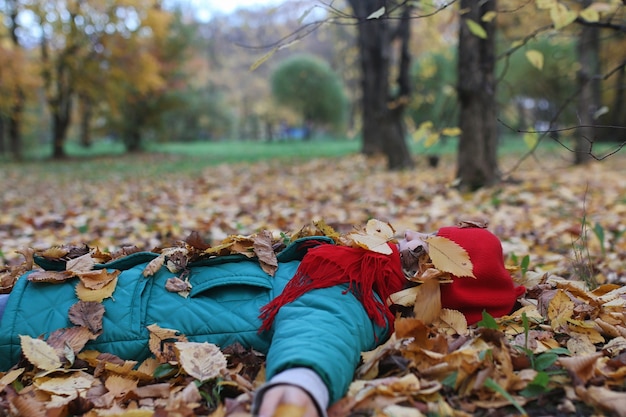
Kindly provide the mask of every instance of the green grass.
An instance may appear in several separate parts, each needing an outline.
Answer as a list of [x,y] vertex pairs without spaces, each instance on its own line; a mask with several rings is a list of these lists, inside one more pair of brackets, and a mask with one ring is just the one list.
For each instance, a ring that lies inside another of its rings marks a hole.
[[[29,176],[42,177],[52,175],[69,179],[103,179],[153,176],[179,174],[192,174],[201,172],[204,167],[227,163],[251,163],[267,160],[290,163],[317,158],[331,158],[357,154],[360,150],[362,143],[358,140],[341,140],[318,139],[309,141],[273,142],[251,141],[233,141],[149,144],[144,152],[137,154],[128,154],[120,142],[97,141],[89,148],[84,148],[73,142],[68,143],[66,149],[69,158],[61,161],[54,161],[49,158],[51,147],[41,147],[28,153],[25,161],[18,164],[5,160],[2,165],[7,169],[14,169],[27,172]],[[449,138],[428,149],[424,148],[423,143],[408,142],[413,155],[438,154],[444,156],[456,155],[457,149],[457,140]],[[511,136],[502,140],[499,146],[500,155],[520,155],[529,150],[520,136]],[[568,156],[569,152],[553,141],[547,141],[541,144],[541,153],[553,152]]]

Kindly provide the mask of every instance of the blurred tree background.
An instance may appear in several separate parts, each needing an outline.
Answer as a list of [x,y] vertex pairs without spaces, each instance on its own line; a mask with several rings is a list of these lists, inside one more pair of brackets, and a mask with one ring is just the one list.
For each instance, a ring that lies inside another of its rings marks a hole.
[[[123,144],[128,152],[138,152],[148,143],[241,140],[269,141],[278,139],[353,138],[362,140],[364,154],[385,153],[391,170],[412,166],[406,140],[418,140],[436,148],[437,142],[459,136],[460,184],[473,189],[499,180],[495,148],[502,137],[514,135],[533,146],[545,137],[572,148],[573,163],[583,163],[594,157],[592,146],[598,140],[624,142],[626,119],[626,6],[622,0],[490,0],[485,2],[374,0],[340,1],[292,0],[212,15],[210,19],[200,19],[197,9],[185,2],[154,0],[0,0],[0,157],[19,160],[35,149],[45,149],[52,158],[64,158],[69,141],[87,147],[98,141]],[[473,85],[466,84],[479,74]]]

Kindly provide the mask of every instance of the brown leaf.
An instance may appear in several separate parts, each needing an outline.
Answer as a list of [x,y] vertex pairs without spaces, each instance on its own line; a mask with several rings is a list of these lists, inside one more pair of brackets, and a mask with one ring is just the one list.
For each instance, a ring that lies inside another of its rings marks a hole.
[[558,362],[571,376],[575,385],[584,384],[594,375],[596,364],[599,358],[603,357],[603,352],[597,352],[592,354],[583,356],[563,357],[559,358]]
[[107,285],[112,281],[117,278],[121,271],[117,270],[113,270],[112,272],[108,272],[105,268],[100,270],[95,270],[77,273],[77,275],[81,282],[87,289],[96,290],[101,289]]
[[609,412],[613,415],[620,417],[626,417],[626,393],[622,392],[616,392],[604,387],[590,386],[587,388],[579,385],[576,389],[576,393],[586,403],[591,404],[601,409]]
[[27,279],[32,282],[58,283],[62,283],[76,276],[70,271],[53,271],[37,270],[30,273],[27,277]]
[[177,277],[172,277],[167,280],[165,287],[167,291],[171,292],[175,292],[186,298],[191,290],[191,285],[188,281],[182,280]]
[[28,391],[30,392],[22,393],[14,397],[11,401],[12,406],[17,410],[19,416],[38,417],[47,417],[47,411],[45,406],[45,402],[37,400],[36,392],[32,391]]
[[488,219],[482,218],[477,218],[475,219],[464,219],[459,221],[458,226],[461,228],[487,228],[489,223]]
[[174,342],[187,342],[187,338],[176,330],[172,329],[162,328],[154,323],[153,325],[146,326],[150,333],[149,346],[150,350],[161,363],[176,360],[176,352],[174,348]]
[[55,349],[60,357],[66,357],[65,349],[70,347],[72,356],[73,356],[82,350],[87,342],[94,339],[94,335],[88,328],[81,326],[76,326],[74,327],[59,329],[51,333],[46,342]]
[[210,244],[209,244],[205,242],[197,231],[193,231],[184,239],[185,243],[197,250],[203,251],[209,248],[210,248]]
[[253,248],[254,252],[258,258],[261,266],[264,271],[271,276],[273,277],[278,267],[278,262],[273,247],[272,240],[272,236],[270,232],[265,230],[255,236],[253,240]]
[[69,318],[70,322],[77,326],[83,326],[85,327],[94,334],[98,334],[102,329],[102,319],[105,312],[105,308],[101,303],[93,301],[79,301],[73,305],[69,310]]
[[105,379],[105,386],[111,395],[116,398],[121,398],[127,395],[131,391],[135,390],[138,385],[138,380],[126,378],[118,375],[112,375]]
[[427,324],[433,323],[438,318],[442,311],[440,283],[435,279],[429,279],[419,286],[414,305],[413,310],[416,318],[421,320]]
[[162,254],[157,257],[151,260],[146,266],[143,271],[143,276],[146,277],[152,276],[158,272],[161,268],[163,265],[165,261],[165,255]]

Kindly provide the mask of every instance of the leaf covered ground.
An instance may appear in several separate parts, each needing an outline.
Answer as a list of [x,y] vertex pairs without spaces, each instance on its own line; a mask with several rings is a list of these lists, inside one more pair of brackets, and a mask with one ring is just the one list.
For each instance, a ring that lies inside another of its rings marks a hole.
[[[19,266],[28,247],[39,252],[56,245],[87,245],[109,254],[133,245],[146,250],[171,247],[195,231],[205,241],[215,244],[232,235],[250,235],[263,230],[291,234],[315,220],[323,220],[340,233],[348,233],[373,218],[390,222],[399,233],[408,228],[427,233],[471,218],[488,222],[488,228],[502,239],[507,264],[515,280],[529,288],[513,315],[495,320],[486,316],[479,326],[463,327],[439,317],[432,323],[424,323],[408,311],[397,319],[395,336],[375,351],[365,353],[348,395],[330,409],[330,416],[508,415],[512,414],[547,415],[626,415],[626,314],[626,224],[626,157],[619,155],[584,167],[572,168],[564,157],[548,155],[525,160],[502,186],[463,195],[453,187],[454,160],[445,160],[436,170],[423,163],[409,172],[386,172],[383,162],[355,157],[297,162],[266,162],[249,165],[225,165],[204,169],[195,174],[123,175],[113,171],[81,176],[72,172],[49,176],[1,167],[0,249],[8,271]],[[138,365],[102,355],[78,351],[71,371],[55,372],[57,363],[38,363],[39,340],[25,338],[22,342],[32,360],[19,363],[12,372],[0,374],[0,414],[43,415],[157,415],[247,415],[251,390],[263,380],[263,356],[234,345],[215,353],[210,346],[191,346],[182,338],[176,342],[177,363],[163,366],[168,360],[157,348],[154,361]],[[216,359],[199,373],[194,358],[207,355]],[[518,160],[502,159],[501,168],[506,174]],[[97,307],[89,306],[76,316],[98,315]],[[154,327],[155,339],[173,337]],[[79,345],[86,335],[76,334],[70,339]],[[134,163],[159,164],[155,158]],[[216,367],[221,369],[218,379],[211,373]],[[60,337],[62,347],[69,335]]]

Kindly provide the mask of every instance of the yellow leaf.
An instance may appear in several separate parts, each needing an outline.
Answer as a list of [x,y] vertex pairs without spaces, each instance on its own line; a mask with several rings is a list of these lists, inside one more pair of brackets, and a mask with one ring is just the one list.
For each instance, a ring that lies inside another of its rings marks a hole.
[[419,286],[413,286],[415,287],[410,287],[392,294],[390,297],[392,304],[400,305],[405,307],[414,305],[417,296],[420,291]]
[[523,139],[528,149],[533,149],[536,147],[538,140],[539,136],[538,133],[532,132],[526,132],[523,137]]
[[270,58],[278,51],[278,48],[272,48],[271,50],[256,61],[250,66],[249,71],[254,71]]
[[121,271],[119,270],[114,270],[110,274],[105,268],[100,270],[93,270],[85,272],[81,272],[77,273],[78,277],[83,285],[88,289],[95,290],[103,288],[119,275]]
[[591,7],[587,7],[587,8],[581,11],[579,16],[588,22],[598,22],[600,19],[600,15],[599,13],[595,8]]
[[113,280],[101,288],[94,290],[88,289],[81,281],[76,285],[76,289],[75,291],[78,298],[83,301],[92,301],[101,302],[105,299],[111,297],[116,288],[118,277],[117,279],[117,275]]
[[536,50],[528,50],[525,54],[526,57],[531,64],[532,65],[539,70],[542,70],[544,63],[544,56],[540,51]]
[[395,231],[390,224],[374,219],[370,219],[366,225],[365,233],[357,232],[348,234],[348,237],[352,239],[355,244],[360,247],[379,253],[388,255],[392,253],[392,250],[387,243],[394,237]]
[[425,239],[428,244],[430,257],[435,267],[440,270],[454,275],[458,277],[475,277],[473,273],[473,265],[466,250],[452,240],[439,236],[430,236]]
[[445,136],[459,136],[462,132],[462,130],[458,127],[449,127],[442,129],[441,134]]
[[431,132],[433,125],[432,121],[425,121],[420,124],[418,128],[414,131],[412,135],[413,139],[416,143],[420,141],[426,137],[431,134]]
[[8,372],[1,378],[0,379],[0,392],[2,392],[6,387],[7,386],[11,384],[20,376],[21,376],[24,371],[24,368],[18,368],[12,370]]
[[434,133],[429,134],[426,139],[424,145],[427,148],[429,148],[438,143],[440,136],[438,132],[432,132]]
[[44,370],[49,371],[57,369],[62,366],[61,362],[54,348],[49,345],[43,340],[37,339],[24,335],[20,335],[20,342],[23,354],[29,362],[38,368]]
[[572,317],[574,308],[574,303],[564,291],[559,289],[549,303],[547,314],[551,322],[552,329],[559,330]]
[[490,22],[497,16],[497,12],[493,11],[489,11],[482,16],[481,20],[484,22]]
[[178,342],[174,344],[178,352],[178,358],[181,366],[186,373],[200,381],[206,381],[220,376],[227,368],[227,362],[226,358],[217,345],[206,342],[202,343],[192,342]]
[[482,39],[487,39],[487,33],[483,27],[478,23],[475,21],[471,19],[465,19],[467,25],[470,32],[474,35]]
[[336,241],[340,236],[340,234],[336,231],[323,220],[318,220],[313,222],[315,226],[323,235],[331,238]]
[[577,13],[569,10],[566,6],[561,3],[556,3],[550,10],[550,16],[553,22],[555,30],[558,30],[563,28],[572,23],[577,17]]
[[442,309],[438,319],[441,321],[440,328],[444,329],[445,327],[449,327],[452,331],[460,335],[464,335],[468,333],[467,320],[465,316],[461,312],[457,310],[447,309]]

